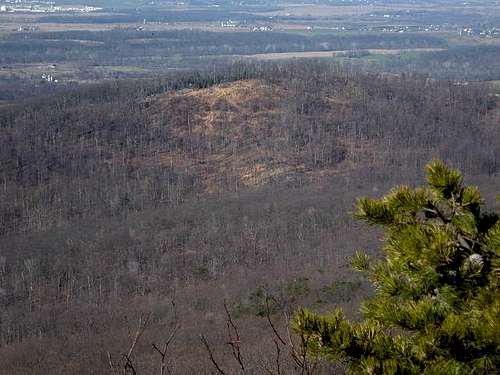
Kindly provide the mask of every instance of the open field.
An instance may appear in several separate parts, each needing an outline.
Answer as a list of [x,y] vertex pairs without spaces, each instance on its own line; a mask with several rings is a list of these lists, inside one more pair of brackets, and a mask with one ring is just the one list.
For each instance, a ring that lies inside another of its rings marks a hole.
[[415,48],[413,49],[370,49],[348,50],[319,51],[299,52],[270,53],[258,54],[244,56],[243,57],[260,60],[283,60],[297,58],[314,58],[337,57],[347,56],[350,54],[364,54],[364,53],[372,55],[396,55],[407,52],[428,52],[443,51],[446,49],[438,48]]

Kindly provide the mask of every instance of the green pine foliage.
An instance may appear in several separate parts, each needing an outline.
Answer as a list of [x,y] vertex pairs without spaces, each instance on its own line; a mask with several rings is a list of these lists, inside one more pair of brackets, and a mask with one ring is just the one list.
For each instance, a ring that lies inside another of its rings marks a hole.
[[498,214],[484,213],[482,209],[483,202],[477,187],[464,186],[461,173],[433,160],[427,167],[428,187],[413,189],[406,186],[397,187],[381,199],[361,198],[358,203],[357,217],[371,224],[383,226],[385,233],[384,260],[371,261],[367,255],[358,252],[352,260],[352,267],[365,273],[376,289],[375,295],[364,303],[361,308],[364,320],[360,322],[347,321],[339,309],[325,316],[319,316],[302,308],[295,317],[294,328],[306,338],[310,352],[319,357],[347,363],[352,374],[500,374],[500,222]]

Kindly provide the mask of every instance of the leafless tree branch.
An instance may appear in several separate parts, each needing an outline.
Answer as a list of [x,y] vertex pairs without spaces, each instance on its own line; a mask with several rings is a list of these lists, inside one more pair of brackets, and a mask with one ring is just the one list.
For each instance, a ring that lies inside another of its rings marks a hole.
[[173,328],[169,335],[167,339],[163,344],[163,348],[161,350],[154,342],[152,345],[153,349],[154,349],[159,353],[160,357],[160,375],[165,375],[165,370],[170,374],[170,370],[167,365],[167,356],[169,347],[171,343],[174,339],[180,327],[179,319],[178,318],[175,300],[172,300],[172,307],[174,316],[173,319]]
[[224,301],[224,308],[226,313],[227,319],[227,330],[228,340],[227,344],[231,346],[233,357],[235,358],[244,374],[246,373],[246,370],[243,361],[240,347],[241,341],[239,331],[237,326],[232,318],[231,314],[228,308],[226,301]]
[[200,338],[206,349],[209,355],[211,361],[213,365],[216,369],[220,375],[226,375],[226,374],[221,368],[215,359],[213,355],[213,353],[209,344],[207,340],[204,335],[200,335]]
[[[293,340],[289,326],[286,327],[287,333],[287,340],[280,334],[271,318],[271,311],[269,301],[272,300],[276,302],[271,296],[266,299],[266,316],[268,323],[272,330],[275,336],[274,342],[276,347],[277,353],[276,361],[278,374],[281,373],[279,356],[281,352],[280,345],[288,348],[290,355],[298,369],[301,375],[311,375],[315,373],[318,365],[315,363],[311,365],[307,357],[308,355],[308,338],[302,333],[300,336],[300,347],[298,350]],[[286,322],[290,322],[289,315],[285,312],[284,314]]]
[[108,358],[108,362],[113,375],[117,375],[116,374],[115,366],[114,366],[110,352],[108,350],[107,354]]

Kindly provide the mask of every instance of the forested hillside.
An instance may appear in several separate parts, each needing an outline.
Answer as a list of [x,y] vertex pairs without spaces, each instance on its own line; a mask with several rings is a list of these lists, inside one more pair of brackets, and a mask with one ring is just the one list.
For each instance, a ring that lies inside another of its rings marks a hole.
[[[500,107],[490,85],[481,83],[464,85],[409,75],[368,74],[329,63],[297,62],[282,64],[232,64],[213,72],[179,74],[152,80],[125,81],[81,87],[0,107],[0,303],[6,308],[0,309],[0,373],[100,374],[110,370],[108,354],[114,359],[127,350],[139,315],[151,313],[151,324],[135,351],[137,367],[144,373],[153,373],[158,359],[150,343],[165,341],[174,320],[170,301],[174,299],[180,327],[171,348],[171,367],[175,373],[211,373],[210,360],[197,335],[203,334],[210,340],[221,364],[237,367],[224,344],[224,298],[241,328],[250,373],[263,373],[266,366],[274,361],[272,333],[266,336],[265,299],[270,294],[276,299],[272,314],[281,327],[284,312],[293,312],[300,303],[320,311],[342,304],[353,317],[358,299],[372,291],[346,268],[346,258],[359,247],[377,249],[379,232],[353,223],[351,213],[357,195],[376,195],[396,184],[421,184],[423,166],[435,156],[458,168],[482,190],[488,202],[492,203],[500,182]],[[334,371],[325,365],[324,374]]]

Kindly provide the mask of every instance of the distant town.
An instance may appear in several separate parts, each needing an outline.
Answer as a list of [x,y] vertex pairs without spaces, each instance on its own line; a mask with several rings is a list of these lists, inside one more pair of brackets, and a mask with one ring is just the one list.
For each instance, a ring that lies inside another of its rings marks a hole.
[[76,12],[83,13],[88,13],[102,10],[102,8],[98,7],[83,5],[57,5],[53,2],[49,1],[36,1],[14,0],[7,0],[0,2],[0,12],[5,13],[65,13],[72,13]]

